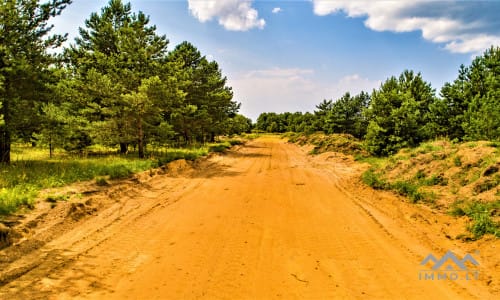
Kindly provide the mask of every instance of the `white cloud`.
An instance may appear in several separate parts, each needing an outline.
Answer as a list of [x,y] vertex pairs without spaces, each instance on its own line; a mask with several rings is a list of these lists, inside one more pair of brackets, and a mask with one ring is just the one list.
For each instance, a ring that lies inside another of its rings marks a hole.
[[314,111],[316,105],[320,103],[323,99],[339,99],[344,93],[348,91],[353,95],[363,91],[371,92],[373,88],[377,88],[382,81],[376,80],[369,80],[357,74],[348,75],[335,82],[326,82],[319,79],[315,71],[310,69],[290,68],[269,68],[271,69],[254,70],[230,76],[228,84],[233,87],[235,100],[242,103],[241,113],[255,120],[261,112],[277,112]]
[[341,97],[345,92],[350,92],[353,96],[363,91],[371,93],[373,89],[380,87],[382,80],[372,80],[363,77],[358,74],[352,74],[343,77],[337,82],[333,84],[330,93],[332,99],[335,100]]
[[[452,1],[439,3],[426,0],[402,1],[343,1],[313,0],[315,14],[322,16],[343,12],[350,18],[366,17],[365,25],[372,30],[381,31],[408,32],[420,30],[424,39],[437,43],[445,44],[444,48],[455,53],[478,53],[494,44],[500,44],[500,32],[489,32],[488,24],[479,18],[485,17],[485,13],[466,13],[471,7],[471,3]],[[461,9],[451,10],[455,6]],[[447,4],[449,9],[443,9]],[[471,16],[477,18],[471,20]]]
[[258,13],[252,6],[252,0],[188,0],[188,7],[192,15],[197,18],[201,22],[206,22],[216,18],[219,24],[228,30],[237,31],[246,31],[253,28],[263,29],[265,25],[265,19],[259,18]]
[[283,10],[279,7],[276,7],[272,9],[272,13],[276,14],[282,11]]

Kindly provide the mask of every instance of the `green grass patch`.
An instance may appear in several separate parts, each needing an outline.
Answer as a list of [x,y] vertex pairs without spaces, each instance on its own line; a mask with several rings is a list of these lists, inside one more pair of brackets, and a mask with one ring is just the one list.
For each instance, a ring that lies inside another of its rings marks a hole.
[[362,181],[369,186],[375,189],[387,189],[388,185],[385,181],[381,179],[379,174],[377,174],[372,168],[365,171],[362,175]]
[[19,207],[24,206],[28,208],[33,208],[34,201],[37,196],[39,191],[36,187],[28,185],[23,186],[17,186],[9,189],[5,188],[0,189],[0,215],[5,214],[9,214],[15,212]]
[[58,150],[53,159],[49,159],[48,151],[45,149],[28,147],[24,145],[13,146],[13,162],[9,165],[0,165],[0,214],[9,214],[14,212],[21,206],[32,207],[36,197],[41,189],[65,186],[72,183],[96,179],[96,185],[108,185],[107,179],[112,180],[128,178],[135,173],[158,167],[174,160],[183,159],[192,161],[211,152],[222,152],[234,145],[242,143],[238,140],[232,140],[221,143],[213,144],[196,148],[166,149],[152,157],[145,159],[139,159],[130,155],[109,154],[108,148],[97,148],[93,150],[105,154],[98,157],[87,157],[73,156]]
[[241,140],[233,139],[231,139],[227,141],[231,146],[241,145],[245,143]]
[[399,194],[408,197],[412,203],[415,203],[424,200],[428,200],[428,199],[425,194],[419,191],[419,186],[418,186],[407,181],[397,181],[391,184],[390,185],[390,189],[394,190]]
[[51,195],[47,196],[46,201],[51,203],[55,203],[61,201],[66,201],[70,198],[69,197],[68,195],[61,194],[59,195]]
[[454,216],[468,216],[471,220],[471,224],[466,228],[472,233],[476,239],[481,237],[485,234],[491,234],[500,239],[500,224],[494,221],[493,217],[500,215],[500,200],[492,202],[469,201],[459,200],[454,202],[450,208],[449,213]]
[[208,152],[215,152],[220,153],[225,151],[230,148],[232,147],[231,143],[227,142],[222,142],[224,143],[211,144],[208,148]]

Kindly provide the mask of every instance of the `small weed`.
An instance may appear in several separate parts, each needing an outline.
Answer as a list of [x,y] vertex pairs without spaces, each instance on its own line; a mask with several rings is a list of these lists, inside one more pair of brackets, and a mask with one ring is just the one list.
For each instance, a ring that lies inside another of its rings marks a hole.
[[424,171],[422,170],[418,170],[414,177],[415,177],[416,180],[420,180],[425,179],[426,175]]
[[475,238],[479,238],[485,234],[492,234],[498,238],[500,238],[500,230],[499,225],[494,222],[488,214],[482,213],[478,213],[472,217],[474,222],[467,229],[473,234]]
[[379,175],[375,173],[373,169],[369,169],[362,174],[362,181],[369,186],[375,189],[386,189],[387,187],[387,183],[383,180],[381,179]]
[[459,156],[455,156],[453,162],[455,166],[460,167],[462,164],[461,157]]
[[66,201],[70,198],[69,197],[68,195],[61,194],[59,195],[51,195],[47,196],[46,201],[51,203],[55,203],[61,201]]
[[419,191],[419,190],[418,186],[406,181],[397,181],[390,185],[390,187],[401,195],[406,196],[410,199],[412,203],[415,203],[421,200],[425,200],[425,195]]
[[99,186],[105,186],[109,185],[109,184],[106,179],[107,178],[101,177],[97,177],[96,180],[96,184]]
[[448,183],[448,179],[444,177],[443,173],[438,175],[433,175],[429,178],[422,181],[422,184],[428,186],[433,186],[437,185],[446,186]]
[[311,150],[310,150],[308,154],[312,155],[316,155],[320,153],[320,147],[316,146]]

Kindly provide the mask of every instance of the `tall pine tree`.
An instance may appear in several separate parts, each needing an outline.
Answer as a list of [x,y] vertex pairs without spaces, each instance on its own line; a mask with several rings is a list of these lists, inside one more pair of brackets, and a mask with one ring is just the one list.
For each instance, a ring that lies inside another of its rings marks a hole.
[[50,76],[49,67],[55,60],[55,56],[48,54],[47,50],[52,48],[59,47],[65,39],[65,36],[57,35],[49,35],[53,25],[47,25],[50,19],[60,14],[65,7],[70,4],[72,0],[53,0],[42,3],[37,0],[5,0],[0,3],[0,97],[1,109],[0,113],[3,117],[3,121],[0,125],[0,163],[10,163],[10,150],[13,136],[30,136],[37,126],[32,120],[36,120],[37,110],[41,104],[40,100],[43,96],[47,76]]

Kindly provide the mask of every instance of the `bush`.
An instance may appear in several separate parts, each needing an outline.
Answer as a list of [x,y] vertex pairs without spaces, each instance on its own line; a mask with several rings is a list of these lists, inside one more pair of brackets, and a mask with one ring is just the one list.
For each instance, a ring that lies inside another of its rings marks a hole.
[[228,149],[231,148],[231,144],[227,142],[223,142],[225,143],[214,144],[209,146],[208,151],[211,152],[219,152],[217,153],[223,152]]
[[415,203],[421,200],[422,200],[426,199],[423,193],[419,192],[418,187],[419,186],[414,185],[409,182],[403,181],[398,181],[392,184],[391,185],[391,189],[395,190],[401,195],[409,197],[412,202]]
[[380,179],[379,175],[371,168],[363,173],[362,176],[362,181],[369,186],[375,189],[385,189],[387,188],[387,184],[384,180]]

